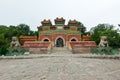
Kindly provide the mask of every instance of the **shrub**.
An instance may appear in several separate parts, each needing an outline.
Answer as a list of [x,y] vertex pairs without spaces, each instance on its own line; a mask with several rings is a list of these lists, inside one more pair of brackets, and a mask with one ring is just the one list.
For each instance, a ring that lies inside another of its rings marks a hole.
[[108,55],[112,55],[119,54],[119,49],[118,48],[106,47],[97,47],[95,48],[91,48],[91,53],[93,54],[97,54],[104,55],[102,54]]
[[1,47],[0,48],[0,55],[6,55],[8,52],[7,47],[3,46]]

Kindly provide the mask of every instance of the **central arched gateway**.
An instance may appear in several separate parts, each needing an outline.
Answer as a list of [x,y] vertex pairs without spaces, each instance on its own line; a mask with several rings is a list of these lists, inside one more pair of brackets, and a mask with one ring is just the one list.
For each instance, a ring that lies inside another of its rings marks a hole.
[[64,42],[62,38],[57,38],[56,43],[56,47],[63,47],[64,46]]

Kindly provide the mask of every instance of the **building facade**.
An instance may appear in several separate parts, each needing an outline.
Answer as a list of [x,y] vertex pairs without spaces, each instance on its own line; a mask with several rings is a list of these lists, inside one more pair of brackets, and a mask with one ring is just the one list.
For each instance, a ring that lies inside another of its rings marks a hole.
[[54,19],[54,24],[55,22],[54,26],[50,20],[44,20],[40,23],[43,25],[39,26],[38,27],[38,32],[39,36],[38,37],[38,41],[47,42],[52,42],[52,46],[59,47],[63,47],[68,46],[68,42],[77,41],[75,42],[81,41],[81,27],[82,26],[78,25],[78,21],[74,20],[69,20],[66,26],[65,23],[65,19],[63,18],[58,18]]
[[32,54],[36,54],[51,53],[53,52],[54,54],[54,51],[58,50],[57,52],[61,51],[61,48],[63,52],[64,50],[68,51],[71,51],[73,53],[90,53],[90,49],[93,47],[96,47],[96,45],[95,41],[89,41],[90,37],[91,36],[82,36],[81,38],[81,32],[82,26],[80,26],[79,22],[75,20],[69,20],[66,25],[65,23],[65,19],[63,18],[58,18],[54,19],[54,26],[50,20],[45,20],[41,21],[41,25],[37,27],[38,29],[38,37],[34,36],[21,36],[20,39],[21,43],[23,43],[22,47],[24,48],[28,48],[29,49],[29,53]]

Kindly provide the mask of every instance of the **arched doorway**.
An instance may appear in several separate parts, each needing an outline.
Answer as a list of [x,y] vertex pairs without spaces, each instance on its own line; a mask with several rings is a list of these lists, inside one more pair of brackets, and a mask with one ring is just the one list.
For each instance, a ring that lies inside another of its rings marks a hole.
[[49,42],[49,39],[44,39],[43,41],[45,42]]
[[75,41],[77,40],[73,38],[71,41]]
[[63,39],[62,38],[58,38],[56,41],[56,47],[63,47],[64,45]]

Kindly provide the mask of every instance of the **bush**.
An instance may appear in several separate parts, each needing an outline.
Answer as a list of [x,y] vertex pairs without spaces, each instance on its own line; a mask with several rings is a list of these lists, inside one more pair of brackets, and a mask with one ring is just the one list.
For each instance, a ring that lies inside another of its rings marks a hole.
[[118,48],[106,47],[97,47],[95,48],[91,48],[91,53],[93,54],[97,54],[104,55],[102,54],[108,55],[112,55],[119,54],[119,49]]
[[6,55],[8,52],[7,47],[3,46],[1,47],[0,48],[0,57],[2,55]]
[[27,48],[23,48],[19,47],[13,48],[10,47],[6,50],[8,50],[8,54],[7,52],[6,56],[12,56],[16,55],[17,56],[22,55],[29,50]]

